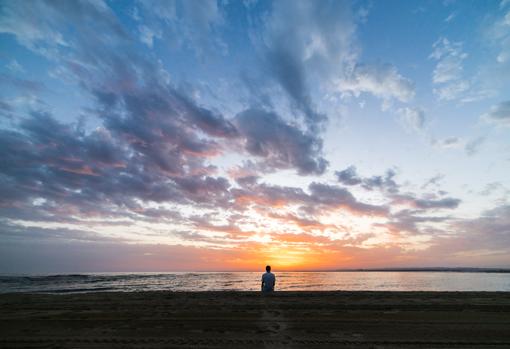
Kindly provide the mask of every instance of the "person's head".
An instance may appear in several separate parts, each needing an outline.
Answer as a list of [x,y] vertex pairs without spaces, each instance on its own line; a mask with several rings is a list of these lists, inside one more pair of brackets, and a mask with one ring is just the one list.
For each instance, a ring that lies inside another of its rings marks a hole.
[[266,268],[266,272],[270,272],[271,270],[271,266],[267,265]]

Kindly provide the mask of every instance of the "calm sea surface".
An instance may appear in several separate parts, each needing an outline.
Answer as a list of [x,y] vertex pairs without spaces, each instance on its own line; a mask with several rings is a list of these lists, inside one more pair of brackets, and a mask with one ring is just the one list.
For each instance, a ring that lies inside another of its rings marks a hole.
[[[202,273],[106,273],[47,275],[0,275],[0,293],[13,292],[50,292],[54,293],[75,292],[110,291],[137,291],[158,290],[181,291],[200,291],[223,290],[256,291],[260,290],[260,280],[262,273],[250,272],[206,272]],[[295,291],[323,291],[344,290],[353,291],[362,290],[385,291],[510,291],[510,274],[500,273],[425,272],[276,272],[277,281],[276,290]]]

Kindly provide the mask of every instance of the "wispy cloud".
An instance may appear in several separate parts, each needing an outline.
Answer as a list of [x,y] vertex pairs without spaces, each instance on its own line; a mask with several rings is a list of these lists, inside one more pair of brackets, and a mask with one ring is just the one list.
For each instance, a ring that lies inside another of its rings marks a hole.
[[414,97],[415,93],[414,83],[410,80],[400,75],[394,66],[388,64],[384,65],[357,65],[346,78],[337,80],[335,84],[338,90],[343,93],[351,93],[355,96],[359,96],[362,93],[370,93],[385,100],[394,98],[403,102],[408,102]]
[[485,121],[490,122],[502,126],[510,126],[510,101],[505,101],[498,104],[492,106],[488,112],[481,115],[481,119]]
[[433,90],[440,100],[453,100],[462,96],[470,87],[470,82],[463,77],[463,62],[468,57],[467,53],[463,52],[462,42],[450,42],[447,38],[441,37],[433,44],[433,51],[429,57],[437,62],[434,69],[432,79],[433,83],[439,86]]
[[406,127],[414,131],[423,131],[425,124],[425,113],[421,108],[416,108],[404,107],[406,108],[401,108],[397,110],[398,115],[399,113],[400,120],[404,125]]

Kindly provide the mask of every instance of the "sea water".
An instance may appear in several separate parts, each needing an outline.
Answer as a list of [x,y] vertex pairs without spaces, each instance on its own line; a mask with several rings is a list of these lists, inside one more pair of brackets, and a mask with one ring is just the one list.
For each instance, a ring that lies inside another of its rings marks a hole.
[[[175,291],[259,291],[262,272],[176,272],[174,273],[100,273],[37,275],[0,275],[0,293],[15,292],[44,292],[55,293],[109,291],[123,291],[127,292],[156,290]],[[280,272],[276,271],[276,291],[283,291],[510,291],[510,273],[459,272],[388,272]]]

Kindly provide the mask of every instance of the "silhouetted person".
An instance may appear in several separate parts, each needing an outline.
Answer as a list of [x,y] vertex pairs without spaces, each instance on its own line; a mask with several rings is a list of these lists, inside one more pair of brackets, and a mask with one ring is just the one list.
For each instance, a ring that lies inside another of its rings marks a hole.
[[275,276],[271,271],[271,266],[267,265],[269,266],[266,266],[266,271],[267,272],[262,275],[262,281],[261,288],[262,292],[270,292],[274,291],[275,284],[275,280],[276,280]]

